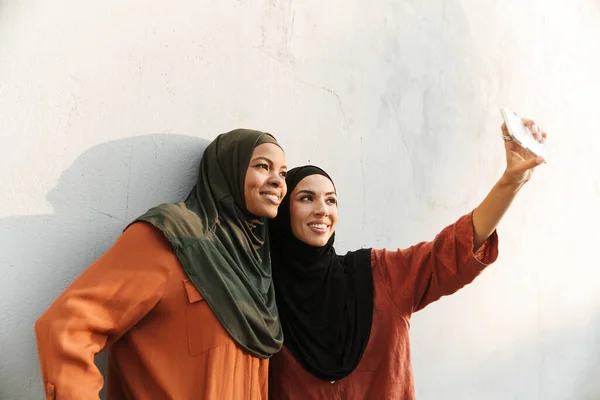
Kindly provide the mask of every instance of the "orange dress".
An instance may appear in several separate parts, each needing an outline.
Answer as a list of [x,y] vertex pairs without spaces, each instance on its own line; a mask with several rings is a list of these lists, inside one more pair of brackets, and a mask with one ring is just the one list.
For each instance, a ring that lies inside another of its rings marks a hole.
[[231,338],[218,321],[202,296],[189,281],[170,245],[159,230],[145,223],[135,223],[121,235],[113,246],[66,289],[36,323],[35,328],[43,378],[47,399],[70,400],[98,399],[104,380],[94,363],[94,355],[104,349],[109,348],[107,395],[109,400],[141,399],[208,400],[267,399],[268,359],[259,359],[243,351]]
[[409,332],[411,314],[444,296],[453,293],[473,280],[488,265],[496,260],[498,253],[498,240],[496,232],[473,254],[473,232],[472,213],[462,217],[454,224],[447,227],[431,242],[424,242],[409,248],[395,251],[385,250],[372,250],[371,257],[374,285],[374,310],[370,338],[362,358],[356,369],[348,376],[336,382],[327,382],[315,377],[306,371],[285,346],[282,351],[272,357],[270,367],[270,398],[276,400],[415,400],[415,395],[410,353]]

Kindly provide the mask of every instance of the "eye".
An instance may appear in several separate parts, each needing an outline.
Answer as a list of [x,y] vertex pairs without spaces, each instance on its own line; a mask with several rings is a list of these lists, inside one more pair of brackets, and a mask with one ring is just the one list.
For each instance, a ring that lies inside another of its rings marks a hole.
[[279,174],[284,178],[287,176],[287,171],[283,171]]
[[255,167],[264,169],[268,171],[269,170],[269,166],[266,164],[263,163],[255,165]]
[[336,205],[337,203],[337,199],[335,198],[328,198],[327,201],[329,204]]
[[305,195],[300,198],[300,201],[312,201],[313,199],[311,195]]

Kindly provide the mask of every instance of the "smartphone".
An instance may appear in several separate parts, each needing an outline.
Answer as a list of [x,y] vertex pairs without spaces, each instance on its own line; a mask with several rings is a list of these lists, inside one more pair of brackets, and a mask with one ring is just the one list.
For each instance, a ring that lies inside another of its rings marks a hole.
[[541,156],[546,157],[546,152],[543,144],[537,141],[530,130],[525,126],[520,117],[515,114],[507,108],[502,108],[501,113],[509,133],[513,140],[521,146],[537,156]]

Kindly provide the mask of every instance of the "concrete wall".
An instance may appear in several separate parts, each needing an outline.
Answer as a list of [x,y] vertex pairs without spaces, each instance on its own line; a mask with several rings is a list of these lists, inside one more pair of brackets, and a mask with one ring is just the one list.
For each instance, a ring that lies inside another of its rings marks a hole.
[[521,194],[500,227],[500,259],[471,286],[415,315],[411,327],[418,399],[600,399],[600,263],[596,257],[600,216],[600,95],[600,4],[599,0],[505,1],[289,1],[255,0],[88,2],[0,1],[0,399],[39,399],[43,397],[32,324],[56,296],[112,243],[127,223],[155,203],[180,200],[191,186],[201,151],[217,134],[240,126],[272,131],[286,148],[290,166],[310,162],[324,166],[336,180],[340,197],[339,252],[363,246],[403,247],[433,237],[441,228],[476,206],[500,175],[504,166],[499,107],[506,106],[535,119],[549,132],[549,163],[540,168]]

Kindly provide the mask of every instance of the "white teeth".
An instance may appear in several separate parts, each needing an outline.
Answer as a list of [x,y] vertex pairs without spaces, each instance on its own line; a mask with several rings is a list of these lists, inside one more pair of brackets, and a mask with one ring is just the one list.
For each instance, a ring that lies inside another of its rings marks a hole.
[[309,227],[317,229],[326,229],[327,227],[327,225],[325,224],[310,224]]
[[275,201],[279,201],[279,197],[275,195],[271,194],[262,194],[262,196],[264,196],[270,199]]

